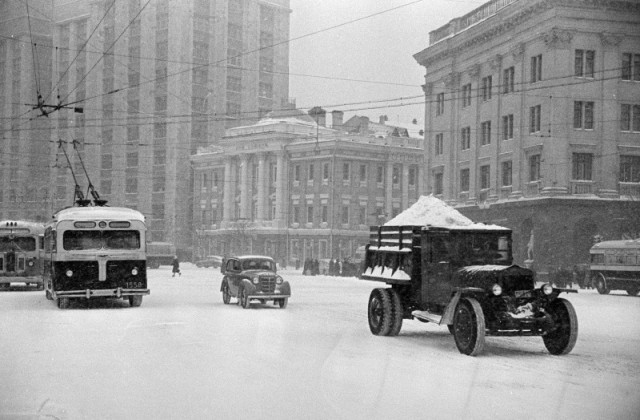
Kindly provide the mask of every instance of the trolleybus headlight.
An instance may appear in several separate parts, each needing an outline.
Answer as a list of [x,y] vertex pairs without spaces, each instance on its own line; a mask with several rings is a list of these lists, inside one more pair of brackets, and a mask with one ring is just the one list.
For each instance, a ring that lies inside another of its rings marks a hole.
[[553,292],[553,288],[551,284],[545,283],[541,288],[543,293],[546,295],[549,295]]
[[278,284],[282,284],[283,280],[284,279],[280,276],[276,276],[276,283]]
[[498,284],[494,284],[492,287],[492,293],[496,296],[498,296],[502,294],[502,287]]
[[137,268],[133,268],[131,272],[132,275],[135,276],[138,274],[138,270]]
[[253,278],[252,276],[252,281],[254,284],[258,284],[259,282],[259,276],[254,276]]
[[68,276],[66,277],[72,277],[73,275],[73,271],[71,270],[67,270],[65,274]]

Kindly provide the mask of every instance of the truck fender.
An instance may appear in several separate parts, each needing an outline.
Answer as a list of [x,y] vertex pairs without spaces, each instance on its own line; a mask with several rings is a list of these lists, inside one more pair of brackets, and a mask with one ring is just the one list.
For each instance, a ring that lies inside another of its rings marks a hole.
[[444,324],[449,325],[453,324],[453,319],[456,307],[461,297],[466,296],[473,296],[479,293],[485,293],[484,289],[472,287],[465,288],[458,288],[453,295],[446,307],[440,322],[440,325]]

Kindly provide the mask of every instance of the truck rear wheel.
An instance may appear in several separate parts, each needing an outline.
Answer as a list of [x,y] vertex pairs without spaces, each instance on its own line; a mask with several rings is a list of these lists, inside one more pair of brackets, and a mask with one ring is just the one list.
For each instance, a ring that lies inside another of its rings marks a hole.
[[457,348],[463,354],[474,356],[483,351],[485,340],[485,321],[482,309],[478,301],[473,298],[462,298],[457,305],[453,321],[453,333]]
[[389,288],[384,290],[388,291],[387,292],[390,300],[391,306],[391,323],[390,330],[388,334],[390,336],[397,336],[401,330],[403,319],[403,308],[400,296],[396,289]]
[[553,319],[556,326],[554,330],[542,336],[546,348],[552,355],[561,355],[568,354],[573,348],[577,340],[578,330],[578,325],[577,316],[572,304],[568,301],[562,298],[558,298],[550,303],[546,309]]
[[392,323],[392,307],[390,297],[384,288],[373,289],[370,295],[368,307],[368,319],[371,332],[375,335],[380,335],[384,336],[389,334]]

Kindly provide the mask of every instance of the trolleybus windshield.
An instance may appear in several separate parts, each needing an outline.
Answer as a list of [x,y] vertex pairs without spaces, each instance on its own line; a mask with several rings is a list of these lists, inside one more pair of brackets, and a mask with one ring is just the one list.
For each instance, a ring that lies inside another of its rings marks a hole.
[[24,252],[29,251],[36,251],[36,237],[14,237],[0,236],[0,252],[16,251],[20,251]]
[[109,230],[105,231],[93,230],[69,230],[64,232],[63,237],[63,248],[66,250],[87,250],[100,249],[123,250],[132,250],[140,248],[140,231]]

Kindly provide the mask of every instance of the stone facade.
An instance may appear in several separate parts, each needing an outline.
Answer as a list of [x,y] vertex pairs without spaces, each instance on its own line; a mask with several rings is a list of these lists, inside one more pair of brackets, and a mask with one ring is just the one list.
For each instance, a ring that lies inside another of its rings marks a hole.
[[229,129],[217,148],[201,149],[192,159],[195,178],[194,193],[195,257],[212,254],[249,253],[266,254],[291,265],[309,259],[346,258],[354,255],[356,248],[368,242],[369,226],[381,223],[394,216],[417,200],[421,187],[423,156],[422,138],[379,137],[349,134],[344,131],[317,124],[313,119],[298,110],[287,114],[271,115],[254,125]]
[[[640,231],[635,213],[640,213],[640,113],[640,71],[640,4],[631,1],[545,0],[524,1],[494,0],[432,32],[429,46],[413,56],[425,69],[425,135],[426,191],[444,199],[477,220],[494,220],[514,229],[517,255],[524,259],[523,245],[533,229],[537,236],[549,238],[558,251],[553,258],[544,254],[555,251],[536,241],[537,263],[543,272],[558,264],[571,265],[588,261],[587,245],[567,247],[563,239],[579,237],[588,241],[582,232],[606,234],[612,239],[628,233]],[[618,221],[602,217],[603,199]],[[566,223],[567,231],[555,230],[559,216]],[[575,213],[577,203],[581,204],[579,215]],[[551,205],[555,210],[544,216]],[[620,225],[623,218],[630,224]]]

